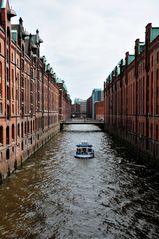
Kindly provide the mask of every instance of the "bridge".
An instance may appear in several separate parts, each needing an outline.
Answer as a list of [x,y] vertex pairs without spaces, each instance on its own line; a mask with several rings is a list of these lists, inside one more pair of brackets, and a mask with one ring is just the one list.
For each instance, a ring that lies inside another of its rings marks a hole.
[[63,120],[60,124],[62,125],[60,127],[62,131],[64,125],[65,125],[75,124],[73,125],[78,124],[76,125],[85,124],[91,124],[96,125],[103,130],[104,130],[104,121],[100,120],[88,119],[83,118],[85,119],[71,119],[64,121]]

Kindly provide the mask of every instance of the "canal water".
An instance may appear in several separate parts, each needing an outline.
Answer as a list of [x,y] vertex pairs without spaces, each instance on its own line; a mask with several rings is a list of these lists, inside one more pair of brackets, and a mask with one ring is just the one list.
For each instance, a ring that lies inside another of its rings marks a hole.
[[[116,145],[108,135],[100,131],[98,127],[90,125],[73,125],[65,127],[64,131],[60,133],[25,163],[22,168],[8,178],[0,187],[0,238],[14,238],[18,239],[25,238],[50,239],[75,239],[81,238],[86,239],[90,238],[97,239],[149,239],[159,239],[159,174],[145,165],[140,164],[128,154],[123,146]],[[95,158],[87,160],[78,159],[74,159],[75,145],[84,140],[94,145],[95,153]]]

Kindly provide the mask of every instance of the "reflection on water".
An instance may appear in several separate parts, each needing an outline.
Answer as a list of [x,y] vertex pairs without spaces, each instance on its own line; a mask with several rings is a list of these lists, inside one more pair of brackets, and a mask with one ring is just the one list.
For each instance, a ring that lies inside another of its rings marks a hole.
[[[143,165],[141,165],[124,153],[124,148],[115,145],[109,137],[95,126],[87,125],[73,125],[65,127],[63,132],[53,139],[26,162],[22,169],[18,171],[4,182],[0,187],[0,238],[53,238],[74,238],[113,239],[148,238],[159,239],[159,174]],[[83,140],[86,140],[94,146],[96,157],[88,160],[76,159],[73,157],[76,145]]]

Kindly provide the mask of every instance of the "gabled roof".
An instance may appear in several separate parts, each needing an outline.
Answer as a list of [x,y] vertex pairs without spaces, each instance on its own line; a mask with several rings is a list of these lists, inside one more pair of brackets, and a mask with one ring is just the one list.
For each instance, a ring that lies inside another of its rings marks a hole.
[[158,27],[154,27],[151,29],[150,39],[151,43],[158,35],[159,37],[159,28]]
[[135,57],[135,55],[128,55],[128,65],[132,63],[134,61]]

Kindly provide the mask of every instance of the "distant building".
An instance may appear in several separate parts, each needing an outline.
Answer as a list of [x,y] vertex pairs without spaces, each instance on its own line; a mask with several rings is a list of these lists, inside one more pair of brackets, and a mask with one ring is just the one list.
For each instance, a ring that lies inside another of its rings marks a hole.
[[95,119],[95,103],[101,101],[103,98],[103,91],[100,89],[93,89],[92,94],[92,118]]
[[80,115],[84,117],[86,117],[86,113],[87,109],[86,104],[86,100],[84,100],[80,102]]
[[71,110],[72,117],[80,117],[80,104],[76,103],[74,103],[73,105],[72,103]]
[[74,104],[72,106],[72,116],[75,117],[82,117],[80,116],[86,117],[86,110],[87,112],[86,107],[87,109],[86,104],[86,100],[82,100],[82,99],[77,98],[74,100]]
[[80,104],[83,100],[79,98],[75,98],[74,103],[75,104]]
[[100,120],[104,121],[104,101],[98,101],[100,102],[95,102],[95,118],[96,120]]

